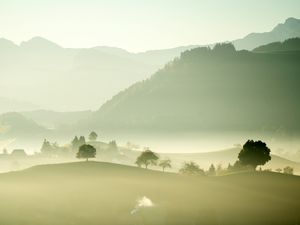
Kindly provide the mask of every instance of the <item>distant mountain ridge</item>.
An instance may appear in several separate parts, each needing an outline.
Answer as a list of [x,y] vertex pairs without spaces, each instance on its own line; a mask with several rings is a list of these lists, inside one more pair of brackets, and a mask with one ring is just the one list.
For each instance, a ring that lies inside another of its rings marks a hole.
[[300,37],[300,19],[292,18],[293,17],[286,19],[284,23],[281,23],[274,27],[270,32],[258,33],[252,33],[241,39],[236,40],[232,42],[238,50],[239,49],[244,49],[251,50],[259,46],[274,42],[281,42],[287,39],[293,38],[296,37]]
[[[247,52],[249,51],[236,51],[231,44],[216,45],[214,49],[206,48],[197,48],[182,53],[180,58],[167,65],[148,80],[136,83],[127,89],[119,93],[101,107],[91,118],[82,122],[81,126],[94,127],[110,130],[134,130],[139,132],[160,131],[168,132],[185,131],[229,131],[272,130],[283,129],[289,131],[300,131],[300,124],[297,119],[300,109],[299,101],[300,95],[298,85],[300,81],[300,52],[294,53],[285,52],[281,54]],[[273,89],[268,89],[269,84]]]
[[[35,103],[43,108],[59,111],[72,111],[79,110],[94,109],[122,90],[134,83],[148,78],[164,65],[180,55],[184,51],[199,47],[199,45],[184,46],[170,49],[155,50],[137,53],[131,53],[123,49],[104,46],[100,46],[87,49],[78,49],[64,48],[42,37],[35,37],[18,45],[6,39],[0,39],[0,63],[1,85],[1,96],[18,99]],[[250,50],[261,45],[276,41],[282,41],[286,39],[300,36],[300,19],[290,18],[283,23],[276,26],[272,31],[264,33],[254,33],[247,36],[245,38],[233,41],[237,49],[246,49]],[[83,87],[87,87],[84,92],[78,92]],[[213,42],[210,46],[214,46]]]
[[293,39],[288,39],[282,42],[274,42],[266,45],[260,46],[254,49],[253,51],[256,52],[275,52],[292,51],[300,51],[300,38],[291,38]]
[[40,107],[31,103],[8,98],[0,97],[0,114],[7,112],[24,111],[31,110],[35,110],[40,108]]

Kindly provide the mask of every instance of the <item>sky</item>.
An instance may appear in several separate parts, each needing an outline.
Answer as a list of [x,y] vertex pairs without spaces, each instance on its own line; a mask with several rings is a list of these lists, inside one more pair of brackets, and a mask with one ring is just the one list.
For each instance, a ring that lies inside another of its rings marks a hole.
[[240,1],[232,0],[125,0],[0,0],[0,36],[13,41],[18,44],[35,36],[42,36],[64,47],[90,47],[103,45],[123,48],[133,52],[137,52],[154,49],[161,49],[193,44],[207,44],[222,41],[228,41],[243,37],[249,33],[269,31],[276,25],[289,17],[300,18],[300,0],[244,0]]

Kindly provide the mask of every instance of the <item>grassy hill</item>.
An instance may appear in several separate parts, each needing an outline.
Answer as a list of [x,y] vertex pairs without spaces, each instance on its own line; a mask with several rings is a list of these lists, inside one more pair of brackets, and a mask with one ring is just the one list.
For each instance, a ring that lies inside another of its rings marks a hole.
[[[138,168],[107,163],[91,162],[81,162],[53,165],[37,166],[23,171],[8,173],[0,175],[0,224],[11,225],[29,224],[34,225],[84,225],[105,224],[109,225],[126,224],[155,224],[178,225],[184,224],[188,225],[201,224],[282,224],[296,224],[300,222],[300,217],[298,213],[300,193],[300,177],[269,173],[249,173],[237,174],[220,177],[187,177],[175,174],[147,170]],[[145,196],[153,202],[153,207],[139,208],[136,213],[131,213],[135,207],[137,199]]]
[[[173,162],[173,167],[177,169],[181,167],[183,162],[188,161],[193,161],[199,164],[201,168],[208,169],[212,162],[215,166],[219,164],[224,168],[227,168],[228,164],[231,163],[231,166],[237,159],[239,151],[240,153],[240,148],[234,148],[230,149],[223,150],[210,152],[198,153],[190,153],[164,154],[160,154],[162,158],[170,158]],[[263,167],[265,169],[270,169],[274,170],[278,168],[283,168],[287,166],[293,167],[295,174],[300,174],[300,163],[289,160],[284,158],[277,155],[272,154],[271,157],[272,157],[271,161],[267,162]]]

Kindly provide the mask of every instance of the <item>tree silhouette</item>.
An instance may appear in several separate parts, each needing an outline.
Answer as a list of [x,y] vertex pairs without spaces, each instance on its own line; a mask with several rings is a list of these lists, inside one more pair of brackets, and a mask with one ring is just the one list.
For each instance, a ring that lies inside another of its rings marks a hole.
[[293,175],[294,169],[292,167],[288,166],[287,165],[284,169],[283,167],[283,172],[284,174],[288,174]]
[[205,173],[201,168],[200,170],[199,165],[192,161],[190,162],[186,162],[184,163],[182,168],[179,171],[180,173],[190,175],[205,175]]
[[254,168],[255,170],[258,165],[263,165],[271,159],[270,153],[270,149],[267,146],[265,142],[259,141],[248,140],[243,146],[243,148],[240,152],[238,156],[239,161],[241,165],[246,166],[250,166]]
[[91,145],[85,144],[81,146],[80,147],[76,157],[80,159],[81,158],[85,158],[87,162],[89,158],[95,158],[96,154],[96,149]]
[[148,149],[148,150],[143,151],[139,157],[137,158],[136,163],[140,168],[143,164],[144,165],[146,169],[147,169],[149,165],[157,165],[157,162],[159,158],[155,153]]
[[80,136],[80,137],[78,141],[79,146],[81,146],[87,143],[86,142],[86,141],[84,136]]
[[164,172],[166,168],[171,168],[172,167],[171,164],[171,160],[169,159],[164,159],[166,160],[162,160],[159,162],[159,166],[162,167],[162,168]]
[[210,176],[215,176],[216,174],[216,170],[214,164],[210,164],[212,165],[210,166],[207,174]]
[[44,154],[49,154],[47,155],[51,154],[51,153],[53,149],[53,148],[50,142],[45,139],[44,140],[44,141],[41,148],[41,153]]
[[72,148],[74,151],[78,149],[80,146],[79,144],[79,140],[77,136],[75,136],[71,143],[72,147]]
[[89,135],[89,140],[92,141],[96,141],[98,136],[96,132],[92,131]]

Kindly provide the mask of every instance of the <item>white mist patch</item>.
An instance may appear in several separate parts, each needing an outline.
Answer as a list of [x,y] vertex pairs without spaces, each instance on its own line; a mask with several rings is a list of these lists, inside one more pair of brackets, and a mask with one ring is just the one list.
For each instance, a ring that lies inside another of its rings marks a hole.
[[136,204],[132,211],[129,213],[133,214],[137,213],[141,208],[154,207],[154,204],[151,199],[150,199],[145,196],[142,196],[144,197],[138,199]]

